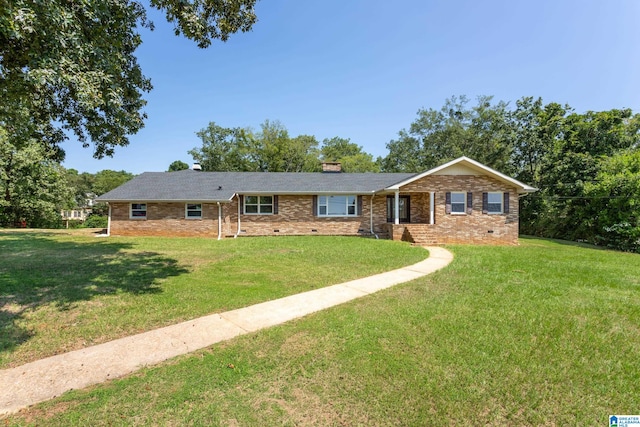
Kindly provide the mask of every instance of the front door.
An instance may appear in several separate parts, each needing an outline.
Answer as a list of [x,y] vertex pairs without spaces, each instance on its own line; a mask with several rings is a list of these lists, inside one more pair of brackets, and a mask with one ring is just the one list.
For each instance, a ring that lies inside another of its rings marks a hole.
[[[410,223],[410,196],[405,195],[403,196],[399,196],[399,223]],[[387,222],[394,223],[395,201],[395,196],[387,196]]]

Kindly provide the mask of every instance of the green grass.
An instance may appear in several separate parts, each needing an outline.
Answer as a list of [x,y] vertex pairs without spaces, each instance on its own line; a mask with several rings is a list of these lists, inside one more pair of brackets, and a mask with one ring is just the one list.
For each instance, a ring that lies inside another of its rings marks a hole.
[[579,426],[606,425],[609,414],[637,414],[640,410],[638,394],[640,371],[640,255],[592,249],[562,242],[526,238],[519,247],[454,246],[455,259],[450,266],[434,274],[274,328],[246,335],[124,378],[84,390],[69,393],[4,420],[7,425],[216,425],[227,426],[278,425],[289,426],[350,425],[429,426],[433,425],[550,426]]
[[44,357],[212,313],[225,311],[361,277],[414,263],[425,258],[426,250],[395,242],[356,238],[314,236],[310,237],[245,238],[224,240],[177,238],[98,238],[86,232],[1,231],[0,239],[0,367],[15,366]]

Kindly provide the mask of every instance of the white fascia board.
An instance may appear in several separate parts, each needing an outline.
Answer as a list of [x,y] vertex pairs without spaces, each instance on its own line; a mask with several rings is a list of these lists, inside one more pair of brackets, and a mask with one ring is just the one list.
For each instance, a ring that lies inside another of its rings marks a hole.
[[227,203],[231,202],[232,198],[230,199],[166,199],[156,200],[143,198],[133,199],[114,199],[104,200],[96,199],[97,202],[114,203],[133,203],[137,202],[154,203]]
[[270,192],[266,191],[246,191],[236,193],[239,195],[281,195],[368,195],[375,194],[377,191],[370,190],[372,191],[319,191],[315,192],[311,191],[274,191]]
[[510,183],[520,188],[519,193],[528,193],[537,191],[539,189],[527,185],[515,179],[501,173],[476,161],[465,156],[461,157],[430,170],[416,175],[408,179],[386,188],[386,190],[392,191],[399,190],[403,186],[422,178],[436,173],[453,165],[460,163],[464,163],[471,168],[484,172],[485,174],[492,175],[502,181]]

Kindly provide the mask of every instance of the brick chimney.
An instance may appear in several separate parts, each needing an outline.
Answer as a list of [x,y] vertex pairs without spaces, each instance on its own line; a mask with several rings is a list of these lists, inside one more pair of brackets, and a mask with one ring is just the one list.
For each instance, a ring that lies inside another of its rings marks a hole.
[[341,171],[341,163],[339,162],[323,162],[322,165],[322,172],[325,173],[340,173]]

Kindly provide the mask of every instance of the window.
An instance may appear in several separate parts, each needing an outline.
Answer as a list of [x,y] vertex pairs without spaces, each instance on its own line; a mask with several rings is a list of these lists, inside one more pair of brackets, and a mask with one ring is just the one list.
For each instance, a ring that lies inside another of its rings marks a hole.
[[490,214],[503,214],[503,193],[499,192],[489,192],[487,200],[487,212]]
[[274,214],[274,196],[244,196],[244,214]]
[[130,214],[130,218],[135,219],[146,219],[147,213],[147,207],[146,203],[132,203],[131,206]]
[[451,192],[451,214],[465,214],[466,210],[466,193],[462,192]]
[[355,195],[343,196],[332,195],[328,196],[318,196],[318,216],[357,216],[357,198]]
[[195,204],[187,203],[186,205],[185,218],[188,219],[201,219],[202,217],[202,204]]

